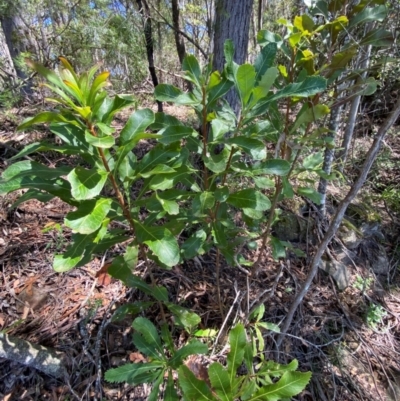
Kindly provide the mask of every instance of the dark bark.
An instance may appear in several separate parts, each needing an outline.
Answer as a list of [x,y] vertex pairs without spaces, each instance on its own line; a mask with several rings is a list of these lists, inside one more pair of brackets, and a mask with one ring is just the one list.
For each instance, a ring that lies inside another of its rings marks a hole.
[[[225,61],[224,56],[224,44],[227,39],[231,39],[235,47],[234,61],[239,64],[243,64],[246,60],[248,47],[250,20],[252,14],[253,0],[243,0],[239,1],[225,0],[218,0],[216,4],[216,9],[214,35],[213,68],[220,71],[224,68]],[[239,99],[235,91],[231,91],[226,96],[227,100],[234,111],[238,114],[239,108]]]
[[174,34],[177,51],[180,62],[181,66],[182,65],[184,58],[186,54],[185,44],[183,39],[179,33],[180,29],[180,22],[179,24],[180,14],[178,0],[171,0],[172,10],[172,18],[174,30]]
[[[154,45],[152,31],[152,26],[150,16],[149,8],[146,2],[141,0],[136,0],[138,7],[140,13],[143,21],[146,49],[148,63],[148,67],[154,87],[155,87],[159,84],[154,64]],[[163,112],[162,103],[163,102],[157,101],[158,109],[159,112]]]

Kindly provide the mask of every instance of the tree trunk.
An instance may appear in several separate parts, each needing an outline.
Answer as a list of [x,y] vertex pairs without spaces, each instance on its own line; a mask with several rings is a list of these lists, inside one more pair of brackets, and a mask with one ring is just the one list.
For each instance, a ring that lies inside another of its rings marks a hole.
[[[19,17],[8,12],[8,15],[4,15],[1,19],[1,24],[3,31],[5,39],[11,58],[13,62],[13,66],[15,70],[17,75],[21,80],[25,80],[27,77],[23,70],[19,67],[15,60],[19,55],[20,53],[28,50],[28,41],[22,28],[22,21],[20,21]],[[32,93],[31,82],[25,82],[25,84],[21,87],[20,91],[22,96],[31,95]]]
[[[337,158],[339,162],[339,170],[343,172],[345,162],[346,162],[351,140],[353,136],[354,130],[356,123],[358,111],[361,99],[361,95],[358,95],[352,100],[350,108],[349,115],[346,126],[341,147],[342,149],[339,154]],[[357,79],[356,84],[361,84],[366,78],[370,61],[372,47],[368,46],[365,53],[366,54],[360,53],[360,57],[362,60],[358,63],[357,68],[364,70],[361,76]]]
[[[250,20],[252,14],[253,0],[243,0],[239,1],[225,0],[217,0],[216,9],[214,34],[213,69],[222,71],[225,63],[224,56],[224,44],[227,39],[232,39],[235,49],[234,61],[239,64],[243,64],[246,60],[248,47]],[[235,91],[231,91],[227,94],[226,98],[233,110],[238,114],[239,108],[239,99]]]
[[[143,21],[145,38],[147,58],[148,60],[148,67],[154,87],[155,87],[159,84],[154,64],[154,45],[152,33],[152,26],[151,22],[149,9],[147,3],[143,0],[136,0],[138,7],[140,13]],[[157,101],[158,108],[158,112],[162,112],[163,110],[162,106],[162,102]]]
[[179,32],[180,30],[180,25],[179,21],[180,15],[178,0],[171,0],[172,10],[172,18],[174,30],[174,36],[178,55],[180,62],[181,66],[182,65],[186,52],[184,40],[181,36]]
[[[338,106],[331,110],[329,123],[328,126],[329,132],[326,137],[331,139],[334,143],[336,136],[339,127],[341,110],[342,110],[342,106]],[[325,150],[324,160],[323,165],[323,170],[326,174],[330,174],[335,152],[334,148],[328,145]],[[322,214],[325,215],[326,209],[326,205],[327,181],[325,178],[321,177],[319,182],[318,191],[321,195],[321,204],[318,206]]]
[[339,228],[348,206],[354,199],[366,181],[368,174],[377,156],[383,140],[388,131],[396,121],[400,114],[400,100],[399,98],[393,110],[380,127],[366,156],[361,172],[344,199],[339,205],[333,218],[322,241],[319,245],[312,260],[311,267],[306,279],[291,305],[281,328],[281,333],[276,342],[278,350],[291,324],[295,313],[308,291],[317,272],[321,259],[329,244]]

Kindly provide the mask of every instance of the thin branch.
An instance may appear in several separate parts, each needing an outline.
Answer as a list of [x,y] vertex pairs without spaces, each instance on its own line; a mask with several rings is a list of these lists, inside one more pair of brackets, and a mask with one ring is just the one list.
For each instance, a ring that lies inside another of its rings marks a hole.
[[399,98],[394,108],[381,126],[376,135],[373,143],[368,152],[362,169],[358,178],[346,196],[340,204],[334,216],[322,241],[318,247],[312,261],[310,271],[301,289],[295,298],[290,308],[283,325],[280,336],[278,337],[277,346],[280,346],[286,333],[292,322],[295,313],[298,307],[302,302],[309,289],[314,278],[318,270],[321,258],[338,229],[343,219],[348,206],[353,200],[365,182],[372,165],[377,157],[382,141],[387,132],[396,121],[400,114],[400,100]]
[[[207,54],[197,42],[183,31],[179,29],[176,29],[154,6],[150,4],[150,5],[154,11],[158,14],[163,21],[162,22],[168,26],[175,31],[176,31],[180,34],[196,47],[201,53],[204,56],[205,60],[208,60],[208,56]],[[150,18],[154,19],[151,17],[150,17]]]

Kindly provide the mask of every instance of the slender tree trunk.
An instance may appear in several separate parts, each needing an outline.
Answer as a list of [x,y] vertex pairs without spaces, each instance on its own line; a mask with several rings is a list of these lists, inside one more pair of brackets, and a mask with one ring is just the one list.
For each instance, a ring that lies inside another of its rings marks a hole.
[[[238,1],[226,0],[217,0],[216,6],[215,25],[214,32],[213,69],[221,71],[224,67],[225,62],[224,57],[224,44],[227,39],[232,39],[235,49],[234,61],[239,64],[243,64],[247,56],[249,35],[250,21],[254,0],[242,0]],[[235,91],[230,91],[226,97],[233,110],[238,114],[239,108],[239,99]]]
[[380,147],[385,136],[388,131],[396,121],[400,114],[400,100],[399,98],[393,110],[383,123],[375,136],[374,141],[369,150],[359,176],[346,196],[339,205],[335,214],[321,243],[318,247],[312,261],[310,270],[306,279],[290,307],[283,324],[280,335],[277,340],[277,347],[279,348],[284,338],[285,334],[289,329],[295,313],[308,291],[317,272],[322,257],[332,239],[335,235],[342,221],[348,206],[353,200],[366,181],[369,172],[378,154]]
[[[337,157],[339,162],[339,170],[343,172],[344,167],[347,157],[350,145],[353,135],[357,119],[358,111],[361,99],[361,95],[357,95],[352,101],[350,107],[349,115],[346,126],[341,147],[342,149]],[[371,52],[372,47],[368,46],[365,53],[366,54],[360,53],[361,62],[357,63],[360,69],[364,70],[361,76],[357,79],[356,84],[361,84],[365,79],[367,75],[367,71],[370,62]]]
[[[326,138],[331,140],[331,142],[334,142],[339,128],[341,109],[342,111],[342,106],[338,106],[331,110],[329,123],[328,128],[330,132],[327,134]],[[326,174],[330,174],[334,157],[335,151],[333,146],[327,146],[325,150],[323,166],[323,170]],[[327,186],[328,182],[325,178],[321,177],[319,182],[318,191],[321,195],[321,204],[318,206],[322,214],[325,215],[326,211],[326,202]]]
[[[5,39],[13,64],[14,69],[19,79],[25,80],[27,77],[23,70],[15,63],[15,59],[19,56],[20,53],[27,50],[27,39],[24,35],[24,32],[20,30],[21,25],[17,15],[6,15],[1,18],[1,24],[3,31]],[[20,93],[24,96],[31,95],[32,93],[31,82],[26,82],[21,88]]]
[[[154,45],[152,31],[152,26],[150,16],[149,8],[146,2],[141,0],[136,0],[138,7],[140,13],[143,21],[145,38],[147,58],[148,60],[148,67],[154,87],[155,87],[159,84],[154,64]],[[158,109],[159,112],[163,112],[162,103],[163,102],[157,101]]]
[[186,52],[184,40],[181,36],[179,32],[180,30],[180,21],[179,23],[180,16],[180,12],[179,7],[178,0],[171,0],[172,10],[172,18],[174,30],[174,34],[175,42],[179,59],[181,65],[182,65]]

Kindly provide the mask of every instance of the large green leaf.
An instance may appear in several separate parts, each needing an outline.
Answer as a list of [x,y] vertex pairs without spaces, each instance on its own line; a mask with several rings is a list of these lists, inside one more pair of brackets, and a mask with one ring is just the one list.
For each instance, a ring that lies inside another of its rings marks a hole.
[[180,398],[179,397],[177,392],[175,388],[174,380],[173,379],[172,374],[169,370],[168,377],[168,379],[164,393],[164,401],[179,401]]
[[381,47],[386,46],[390,46],[392,45],[394,41],[394,37],[392,32],[385,30],[381,28],[377,28],[379,29],[372,30],[365,35],[362,39],[360,43],[362,45],[368,45]]
[[228,197],[227,202],[238,208],[248,208],[260,211],[264,211],[270,209],[271,203],[269,199],[264,195],[260,192],[254,189],[248,188],[250,189],[244,189],[232,194]]
[[149,125],[153,123],[155,119],[154,112],[150,109],[146,108],[139,110],[135,111],[129,118],[127,122],[124,127],[120,133],[120,143],[123,145],[135,138],[139,134],[143,133],[149,126]]
[[137,317],[132,324],[133,329],[140,333],[148,344],[152,346],[156,349],[161,353],[164,351],[161,345],[161,340],[158,333],[157,329],[151,321],[146,318],[142,317]]
[[175,352],[171,359],[169,360],[169,364],[172,368],[177,369],[183,362],[188,356],[193,355],[206,354],[208,351],[208,346],[197,340],[191,340],[191,341]]
[[189,332],[196,326],[201,322],[200,316],[193,312],[187,309],[173,303],[165,302],[165,304],[170,311],[174,314],[175,318],[175,323],[178,325],[183,327]]
[[175,117],[164,113],[163,112],[159,112],[155,114],[155,120],[153,124],[151,124],[150,129],[155,130],[161,130],[168,127],[168,126],[172,126],[183,125],[181,121]]
[[97,230],[101,226],[103,221],[111,208],[111,199],[103,198],[95,200],[89,200],[81,202],[77,210],[73,212],[68,213],[65,219],[66,226],[72,229],[72,230],[81,234],[89,234]]
[[72,238],[72,242],[64,253],[60,255],[55,255],[53,263],[53,267],[56,272],[65,272],[70,270],[85,261],[89,262],[94,249],[96,244],[95,243],[97,232],[86,235],[80,234],[73,234]]
[[238,90],[242,106],[244,108],[248,101],[255,84],[256,74],[255,68],[249,64],[243,64],[238,68],[236,72],[235,79],[236,86]]
[[201,229],[197,231],[182,244],[181,248],[183,252],[183,255],[185,259],[190,259],[198,255],[198,254],[202,254],[205,252],[203,248],[203,246],[206,240],[207,236],[205,231]]
[[307,97],[312,96],[325,90],[327,86],[327,81],[325,78],[317,76],[309,76],[304,79],[304,81],[290,84],[284,87],[283,89],[272,95],[270,95],[265,98],[260,100],[256,106],[251,111],[250,115],[255,116],[263,114],[267,111],[269,106],[272,102],[282,98],[289,97]]
[[322,199],[322,195],[313,188],[309,187],[298,187],[297,190],[298,195],[301,195],[306,197],[311,200],[318,205],[321,204]]
[[2,178],[5,180],[10,180],[16,178],[27,176],[38,177],[43,178],[49,180],[55,179],[67,174],[71,171],[71,167],[65,167],[51,168],[36,162],[28,160],[24,160],[13,164],[6,169],[2,174]]
[[172,143],[177,142],[184,138],[188,136],[196,136],[199,134],[193,128],[181,125],[177,125],[179,126],[169,126],[158,133],[161,135],[159,142],[168,145]]
[[212,192],[205,191],[200,194],[198,194],[194,197],[192,205],[193,215],[198,216],[203,215],[207,213],[207,211],[213,207],[215,203],[215,198]]
[[92,169],[88,170],[81,167],[77,167],[68,174],[67,179],[71,185],[71,192],[75,199],[80,200],[87,200],[95,197],[100,194],[101,190],[102,190],[107,179],[108,173],[104,171],[96,169]]
[[184,396],[185,400],[192,401],[215,401],[215,398],[213,397],[210,389],[205,382],[196,378],[189,368],[184,365],[181,365],[178,371],[179,384],[182,389]]
[[290,398],[300,393],[305,388],[309,381],[311,377],[311,372],[304,373],[300,372],[285,372],[277,383],[271,384],[263,387],[254,394],[248,401],[262,400],[273,401]]
[[105,374],[105,380],[112,383],[116,383],[131,382],[132,379],[142,373],[146,373],[151,371],[157,368],[161,368],[163,365],[163,363],[159,361],[151,361],[153,362],[139,363],[132,363],[123,365],[113,369],[109,369]]
[[59,122],[63,122],[67,121],[67,119],[59,113],[53,112],[41,112],[35,116],[26,118],[17,128],[18,131],[22,131],[32,126],[32,125],[44,123]]
[[58,197],[65,202],[71,205],[76,205],[77,202],[71,197],[71,189],[70,185],[67,181],[63,179],[51,180],[46,180],[39,177],[20,176],[18,177],[14,177],[10,180],[5,181],[0,179],[0,195],[4,195],[17,190],[26,188],[44,191],[54,196]]
[[222,401],[232,401],[234,398],[232,392],[232,388],[227,370],[225,370],[221,364],[216,361],[209,366],[208,371],[210,381],[213,388],[216,393]]
[[269,68],[272,67],[277,51],[277,43],[270,43],[264,46],[259,54],[256,59],[254,66],[256,73],[255,82],[258,83],[264,75]]
[[96,136],[92,135],[89,131],[85,131],[85,136],[86,142],[95,147],[100,148],[110,148],[115,145],[115,140],[113,136],[109,135],[103,136]]
[[299,127],[303,124],[308,124],[306,123],[314,122],[321,118],[322,118],[328,114],[329,114],[330,110],[328,106],[321,104],[317,104],[317,105],[310,107],[305,108],[297,117],[295,123],[291,129],[291,132],[293,132]]
[[191,93],[184,93],[179,89],[171,85],[167,84],[159,84],[155,89],[155,95],[156,99],[160,101],[173,102],[177,104],[187,105],[191,105],[198,104],[199,100]]
[[[108,124],[112,121],[112,117],[119,111],[125,108],[136,104],[138,100],[131,95],[115,95],[112,99],[106,98],[104,102],[103,101],[100,108],[96,113],[103,123]],[[95,109],[95,107],[92,108]]]
[[182,66],[183,71],[189,73],[187,78],[200,87],[201,85],[201,71],[200,66],[195,56],[188,54],[190,55],[186,55],[183,61]]
[[289,162],[285,160],[279,159],[271,159],[264,162],[258,163],[252,167],[251,172],[255,175],[261,175],[270,174],[282,176],[286,175],[289,171],[291,166]]
[[236,145],[252,156],[256,160],[261,160],[267,157],[266,147],[265,144],[261,141],[257,139],[251,138],[247,138],[243,136],[239,136],[237,137],[230,138],[226,141],[231,144]]
[[348,27],[349,29],[359,24],[362,24],[373,21],[373,22],[377,21],[382,22],[386,17],[387,13],[387,9],[385,5],[379,5],[375,7],[367,7],[355,15],[355,17],[350,20]]
[[229,336],[230,350],[227,357],[227,368],[229,376],[229,381],[231,385],[234,383],[236,376],[238,367],[242,364],[244,355],[244,350],[246,343],[246,335],[244,327],[242,324],[238,324],[230,331]]
[[220,82],[216,85],[212,87],[209,91],[207,95],[207,102],[209,106],[213,106],[211,105],[217,100],[223,97],[232,87],[234,85],[232,81],[230,81],[225,78],[221,78]]
[[176,239],[168,229],[160,226],[157,227],[147,226],[138,221],[135,221],[136,234],[139,242],[145,243],[164,265],[171,267],[175,266],[180,261],[180,253],[178,244]]

